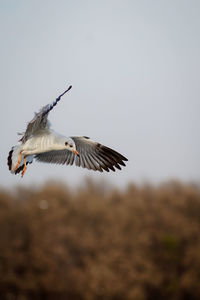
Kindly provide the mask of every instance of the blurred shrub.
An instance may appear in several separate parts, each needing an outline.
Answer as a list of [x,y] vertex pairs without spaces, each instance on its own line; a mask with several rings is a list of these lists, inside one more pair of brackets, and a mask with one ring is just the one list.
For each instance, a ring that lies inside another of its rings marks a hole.
[[0,299],[87,299],[123,300],[128,299],[145,300],[168,299],[177,300],[200,299],[200,189],[194,185],[186,185],[176,182],[169,183],[155,187],[148,185],[141,187],[131,184],[124,191],[104,189],[103,185],[95,184],[89,181],[86,186],[74,191],[69,190],[66,186],[54,183],[50,183],[37,190],[20,187],[11,192],[4,190],[0,190]]

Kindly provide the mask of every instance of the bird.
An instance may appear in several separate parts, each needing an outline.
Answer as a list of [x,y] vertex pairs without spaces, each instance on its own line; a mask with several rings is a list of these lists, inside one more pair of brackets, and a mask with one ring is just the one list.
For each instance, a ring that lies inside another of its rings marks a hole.
[[51,128],[51,125],[48,119],[49,112],[54,108],[61,99],[72,87],[71,85],[52,102],[42,107],[39,112],[35,114],[33,118],[27,125],[25,132],[17,134],[22,136],[19,140],[17,145],[13,146],[8,154],[7,163],[9,169],[11,173],[16,175],[21,173],[21,177],[23,177],[27,169],[27,165],[32,163],[34,159],[39,162],[67,165],[74,165],[88,169],[101,172],[105,171],[109,172],[111,170],[115,172],[116,169],[121,170],[121,166],[126,166],[124,162],[128,161],[127,158],[116,151],[93,140],[86,136],[75,136],[67,137],[57,133]]

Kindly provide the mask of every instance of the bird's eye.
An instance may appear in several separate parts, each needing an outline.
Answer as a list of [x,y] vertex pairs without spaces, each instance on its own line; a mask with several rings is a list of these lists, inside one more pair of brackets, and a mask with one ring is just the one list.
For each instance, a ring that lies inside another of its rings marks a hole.
[[68,142],[65,142],[66,147],[68,144]]
[[72,143],[71,145],[70,143],[70,147],[73,147]]

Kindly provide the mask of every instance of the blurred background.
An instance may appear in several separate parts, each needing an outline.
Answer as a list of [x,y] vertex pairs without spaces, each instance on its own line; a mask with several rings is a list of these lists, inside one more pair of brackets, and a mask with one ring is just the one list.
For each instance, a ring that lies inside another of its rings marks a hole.
[[[200,193],[199,189],[200,165],[199,111],[200,39],[200,1],[127,1],[110,0],[94,1],[89,0],[29,1],[0,0],[0,30],[1,36],[0,59],[1,100],[0,123],[1,154],[0,183],[0,299],[181,299],[199,299],[200,241],[199,237],[200,213]],[[18,139],[17,132],[24,132],[27,123],[42,106],[53,100],[70,85],[74,86],[49,116],[53,129],[64,135],[85,135],[120,152],[129,159],[126,169],[115,173],[100,174],[79,168],[35,163],[28,167],[24,178],[10,174],[7,165],[8,152]]]
[[[65,135],[86,135],[122,153],[130,160],[125,171],[102,176],[106,179],[122,186],[132,180],[139,182],[149,180],[156,183],[171,178],[179,178],[185,181],[200,179],[200,163],[199,115],[200,107],[199,94],[200,60],[199,56],[200,40],[200,24],[199,11],[200,5],[198,1],[51,1],[0,1],[1,19],[1,100],[2,106],[0,122],[1,129],[1,138],[2,166],[0,170],[2,184],[7,185],[21,183],[19,176],[12,176],[7,170],[6,160],[9,149],[18,141],[17,133],[25,130],[26,124],[41,107],[53,100],[72,83],[73,88],[50,114],[50,120],[55,130]],[[50,177],[66,180],[74,185],[91,172],[74,168],[36,164],[29,168],[24,178],[23,183],[40,183]],[[99,174],[92,174],[94,178],[99,178]]]

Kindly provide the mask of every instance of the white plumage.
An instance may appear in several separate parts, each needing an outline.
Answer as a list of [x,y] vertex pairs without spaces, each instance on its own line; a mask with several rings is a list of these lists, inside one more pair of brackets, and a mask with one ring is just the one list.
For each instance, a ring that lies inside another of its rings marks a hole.
[[17,174],[21,172],[22,178],[27,168],[27,164],[33,163],[34,157],[37,161],[42,162],[71,165],[75,163],[75,165],[95,171],[97,170],[101,172],[104,170],[108,172],[110,170],[115,171],[116,168],[121,170],[121,166],[125,166],[126,158],[117,152],[92,140],[86,136],[82,137],[66,137],[57,133],[50,128],[50,124],[47,118],[49,113],[60,100],[63,95],[71,89],[71,86],[52,103],[45,106],[40,110],[28,124],[26,130],[16,146],[13,147],[9,153],[8,158],[8,166],[11,173]]

